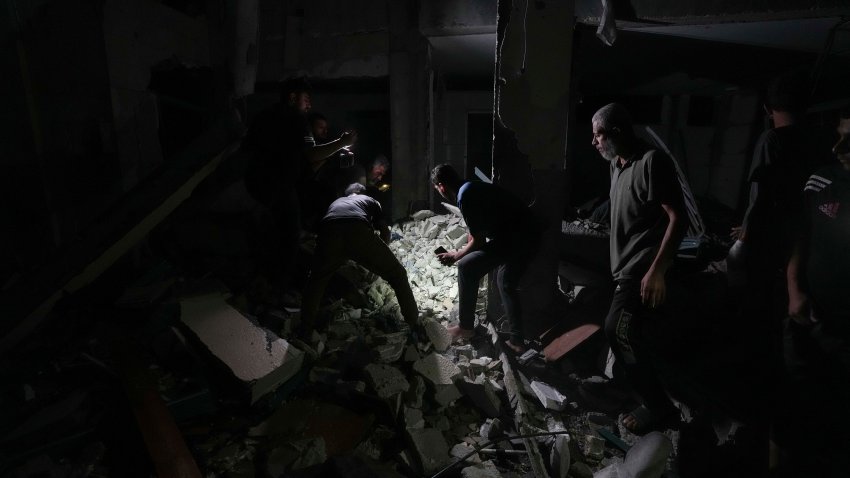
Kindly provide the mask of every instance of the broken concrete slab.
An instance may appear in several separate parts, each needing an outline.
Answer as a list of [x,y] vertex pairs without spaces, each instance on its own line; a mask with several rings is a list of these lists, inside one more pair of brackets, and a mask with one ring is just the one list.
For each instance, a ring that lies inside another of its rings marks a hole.
[[460,369],[453,363],[445,357],[436,353],[431,354],[417,361],[413,365],[413,369],[419,373],[434,385],[451,385],[460,374]]
[[537,381],[532,381],[530,387],[543,406],[549,410],[562,411],[567,407],[567,397],[562,394],[553,387],[543,382]]
[[424,422],[422,411],[416,408],[404,407],[404,418],[405,428],[425,428],[425,420]]
[[406,392],[411,386],[401,371],[394,367],[386,364],[369,364],[364,369],[367,380],[380,398],[389,398],[398,393]]
[[555,439],[550,454],[550,466],[554,476],[554,478],[567,478],[570,472],[571,460],[568,435],[558,435]]
[[411,216],[411,218],[416,221],[421,221],[428,218],[432,217],[436,215],[433,211],[429,210],[422,210],[414,212]]
[[411,378],[409,390],[404,395],[405,404],[413,408],[421,409],[423,406],[424,395],[426,390],[426,385],[424,379],[418,375]]
[[229,305],[222,296],[215,294],[187,299],[181,301],[181,321],[210,353],[214,357],[228,368],[234,377],[244,384],[249,390],[251,403],[285,383],[295,375],[301,367],[304,357],[304,353],[270,331],[260,327]]
[[431,318],[423,320],[423,326],[428,337],[437,352],[444,352],[448,349],[452,342],[452,338],[447,329],[442,324]]
[[422,429],[407,429],[407,435],[412,445],[411,450],[415,456],[421,472],[426,475],[432,475],[450,463],[450,458],[447,452],[449,448],[442,434],[439,430],[432,428],[426,428]]
[[479,431],[479,435],[484,438],[491,440],[498,438],[504,435],[504,428],[502,423],[500,419],[496,418],[488,419],[481,425]]
[[454,459],[460,459],[465,457],[468,462],[477,464],[481,463],[481,459],[478,453],[473,453],[477,450],[470,445],[466,443],[459,443],[452,447],[450,454]]

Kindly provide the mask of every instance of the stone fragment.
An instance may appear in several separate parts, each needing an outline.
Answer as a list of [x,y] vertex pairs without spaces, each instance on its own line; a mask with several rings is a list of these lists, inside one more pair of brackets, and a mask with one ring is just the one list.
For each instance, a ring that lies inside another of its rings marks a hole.
[[460,375],[460,370],[456,365],[440,354],[432,353],[431,354],[417,361],[413,365],[413,369],[419,373],[434,385],[449,385],[453,383],[454,379]]
[[439,430],[432,428],[424,428],[422,429],[408,429],[407,433],[412,445],[411,450],[414,454],[423,474],[428,475],[432,475],[450,463],[450,458],[448,455],[448,446],[442,434]]
[[458,387],[453,384],[438,384],[434,386],[435,390],[434,397],[434,401],[442,407],[445,407],[450,405],[456,400],[462,397],[462,395]]
[[553,472],[555,478],[565,478],[569,475],[571,463],[571,458],[569,446],[569,435],[558,435],[555,439],[550,452],[550,467]]
[[593,472],[591,468],[586,464],[581,462],[575,462],[571,464],[569,474],[574,478],[593,478]]
[[452,241],[452,244],[455,249],[459,249],[463,247],[468,241],[468,235],[469,234],[465,233],[464,234],[458,237]]
[[421,210],[414,212],[411,216],[411,218],[416,221],[421,221],[428,218],[435,216],[434,212],[430,210]]
[[421,410],[414,408],[404,407],[404,412],[405,428],[424,428],[425,424]]
[[640,438],[627,453],[622,463],[614,463],[595,473],[593,478],[615,478],[619,477],[630,478],[660,478],[665,471],[668,458],[673,450],[672,442],[663,433],[655,431]]
[[384,398],[388,398],[398,393],[404,392],[408,390],[410,386],[402,372],[392,366],[384,364],[370,364],[363,368],[368,381],[379,397]]
[[472,466],[463,468],[461,472],[462,478],[501,478],[502,476],[492,461],[486,461],[479,465]]
[[[451,448],[450,455],[456,459],[460,459],[466,456],[475,451],[475,448],[466,443],[460,443]],[[481,463],[480,457],[478,453],[474,453],[465,459],[472,463]]]
[[444,352],[448,349],[452,342],[452,338],[447,329],[442,324],[431,318],[423,320],[423,325],[428,338],[434,345],[435,350],[438,352]]
[[480,436],[488,440],[491,440],[495,438],[498,438],[504,435],[504,429],[500,419],[496,418],[488,419],[481,426],[479,433]]
[[454,225],[446,228],[446,236],[450,241],[454,241],[466,234],[466,230],[458,225]]
[[458,386],[463,393],[472,400],[475,405],[485,416],[494,418],[499,416],[501,412],[502,403],[496,392],[488,380],[481,374],[473,380],[466,377],[462,380],[458,382]]
[[221,295],[215,294],[181,300],[181,321],[189,329],[214,357],[226,366],[235,378],[244,384],[249,390],[251,403],[256,402],[259,398],[276,389],[294,376],[302,365],[304,353],[270,331],[259,327],[227,303]]
[[531,389],[543,405],[546,408],[550,410],[562,411],[566,408],[567,402],[566,397],[553,387],[543,382],[537,381],[532,381],[530,385]]

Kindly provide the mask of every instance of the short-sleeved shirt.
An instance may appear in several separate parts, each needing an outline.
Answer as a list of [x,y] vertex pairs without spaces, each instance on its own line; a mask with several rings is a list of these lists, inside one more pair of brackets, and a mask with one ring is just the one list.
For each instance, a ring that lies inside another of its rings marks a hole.
[[656,256],[669,223],[668,216],[660,205],[665,204],[673,208],[683,220],[687,220],[681,186],[671,158],[657,150],[645,149],[636,154],[621,167],[615,159],[611,161],[611,184],[610,197],[611,217],[610,248],[611,270],[615,280],[638,279],[643,277]]
[[243,148],[253,153],[246,170],[246,186],[251,194],[260,201],[266,203],[273,202],[280,190],[294,188],[301,178],[305,160],[303,152],[305,147],[315,145],[306,117],[296,110],[280,105],[259,113],[253,122],[243,142]]
[[834,164],[821,169],[809,177],[804,189],[810,240],[805,272],[809,293],[818,311],[830,316],[850,316],[850,173],[839,164]]
[[470,233],[474,237],[486,237],[491,239],[506,238],[512,238],[535,227],[532,214],[528,207],[517,197],[499,186],[479,181],[471,181],[463,184],[458,191],[457,204],[461,211]]
[[348,220],[363,221],[364,223],[374,227],[382,217],[382,210],[379,202],[371,197],[360,194],[354,194],[348,196],[342,197],[332,202],[322,220],[323,223],[340,220]]

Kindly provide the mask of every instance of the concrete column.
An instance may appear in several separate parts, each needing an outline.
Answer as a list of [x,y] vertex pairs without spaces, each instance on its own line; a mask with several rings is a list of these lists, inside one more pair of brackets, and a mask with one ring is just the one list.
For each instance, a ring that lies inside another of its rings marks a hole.
[[523,282],[523,300],[527,335],[539,332],[551,322],[556,288],[558,256],[556,246],[567,195],[567,177],[565,161],[575,4],[573,0],[499,0],[496,61],[493,171],[496,182],[514,192],[530,203],[538,219],[547,226],[538,256],[530,268]]
[[393,178],[392,199],[392,219],[400,219],[407,215],[409,203],[416,200],[427,200],[429,188],[428,175],[432,160],[429,142],[432,86],[428,44],[418,29],[416,1],[410,0],[394,0],[389,3],[389,67]]

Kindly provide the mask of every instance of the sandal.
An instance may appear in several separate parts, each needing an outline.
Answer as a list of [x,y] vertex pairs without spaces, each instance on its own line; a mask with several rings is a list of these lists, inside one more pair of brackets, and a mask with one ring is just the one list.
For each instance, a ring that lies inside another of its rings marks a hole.
[[[668,412],[659,414],[652,411],[644,406],[640,406],[627,414],[621,415],[620,422],[625,429],[635,435],[644,435],[652,431],[663,431],[670,428],[677,429],[680,422],[680,414],[678,409],[673,408]],[[630,426],[625,423],[626,417],[632,417],[634,421],[634,425]]]

